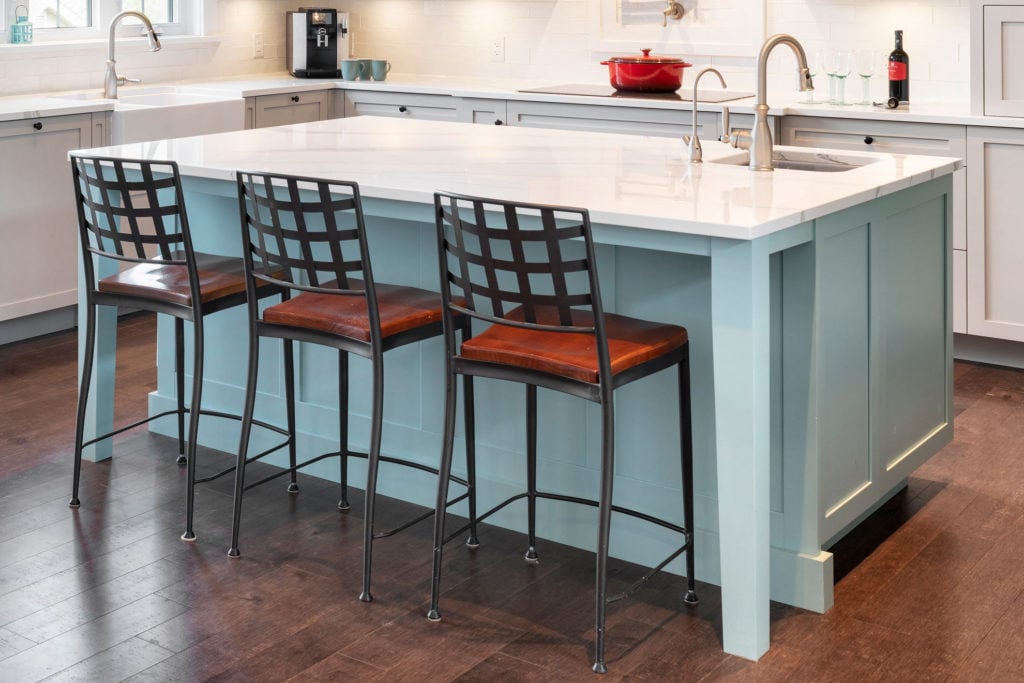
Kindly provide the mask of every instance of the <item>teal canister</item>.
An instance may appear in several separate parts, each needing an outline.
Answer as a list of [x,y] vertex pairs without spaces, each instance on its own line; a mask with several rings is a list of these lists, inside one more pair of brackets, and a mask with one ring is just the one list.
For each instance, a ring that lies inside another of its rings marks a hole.
[[[27,44],[32,42],[33,36],[33,24],[29,21],[28,8],[24,5],[18,5],[15,11],[15,16],[16,20],[11,26],[11,33],[10,42],[13,44]],[[20,13],[24,10],[24,14]]]

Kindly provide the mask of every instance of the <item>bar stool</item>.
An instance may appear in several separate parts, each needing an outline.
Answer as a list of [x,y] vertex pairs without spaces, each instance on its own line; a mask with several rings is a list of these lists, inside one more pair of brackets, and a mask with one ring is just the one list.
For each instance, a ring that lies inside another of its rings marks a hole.
[[[178,419],[179,465],[187,462],[186,527],[182,540],[194,541],[193,518],[195,484],[219,476],[196,480],[196,448],[200,414],[240,420],[239,416],[201,408],[204,348],[204,316],[242,304],[246,295],[242,259],[194,252],[178,168],[176,162],[125,159],[97,156],[71,155],[76,198],[87,307],[87,327],[75,437],[73,490],[69,506],[80,507],[79,492],[82,449],[152,420],[176,413]],[[175,320],[175,356],[177,407],[83,442],[88,396],[95,353],[96,317],[98,306],[123,306],[170,315]],[[184,407],[184,321],[193,322],[193,374],[191,407]],[[97,281],[93,259],[97,257],[133,265]],[[190,414],[187,453],[184,438],[184,415]],[[272,288],[260,287],[253,295],[263,297],[276,293]],[[260,424],[283,434],[283,430]]]
[[[524,204],[446,193],[434,194],[444,312],[447,379],[444,440],[435,519],[430,620],[439,620],[440,577],[445,533],[446,476],[452,460],[458,375],[496,378],[526,384],[526,492],[517,494],[477,517],[478,522],[516,500],[526,498],[528,518],[527,561],[536,562],[536,500],[540,498],[579,503],[599,508],[596,568],[596,643],[593,671],[605,674],[605,604],[632,594],[676,557],[686,552],[687,591],[683,603],[696,605],[693,547],[693,501],[688,339],[685,328],[603,313],[588,211],[583,209]],[[614,452],[614,389],[672,366],[678,370],[683,527],[613,504]],[[596,402],[601,406],[602,438],[600,489],[597,501],[537,490],[537,386]],[[607,571],[611,512],[631,515],[683,534],[684,544],[644,577],[616,596],[607,597]],[[491,324],[483,333],[456,344],[452,324],[463,316]]]
[[[390,536],[435,514],[432,509],[388,532],[374,532],[375,497],[380,461],[436,474],[438,469],[409,460],[381,455],[383,408],[383,356],[386,351],[443,334],[440,295],[413,287],[376,283],[373,277],[360,194],[357,183],[242,171],[237,173],[247,290],[251,293],[262,284],[283,292],[283,301],[260,312],[255,298],[248,305],[250,327],[249,366],[241,442],[237,457],[232,538],[229,556],[238,557],[243,491],[290,472],[294,491],[296,470],[328,457],[340,457],[340,511],[350,509],[347,496],[348,458],[357,457],[367,459],[364,529],[363,585],[359,600],[370,602],[372,546],[374,539]],[[293,345],[297,340],[338,349],[339,377],[339,449],[296,463]],[[249,458],[249,425],[255,404],[260,338],[283,339],[287,432],[294,436],[289,443],[290,467],[246,486],[245,466],[277,449],[272,448]],[[372,367],[371,426],[368,453],[352,451],[348,444],[349,353],[369,359]],[[467,490],[446,504],[444,508],[468,498],[469,547],[477,547],[475,488],[475,450],[467,448],[467,478],[449,477]],[[468,318],[450,315],[452,328],[468,333]],[[472,384],[465,381],[467,415],[472,415]],[[467,423],[466,438],[472,440],[472,423]]]

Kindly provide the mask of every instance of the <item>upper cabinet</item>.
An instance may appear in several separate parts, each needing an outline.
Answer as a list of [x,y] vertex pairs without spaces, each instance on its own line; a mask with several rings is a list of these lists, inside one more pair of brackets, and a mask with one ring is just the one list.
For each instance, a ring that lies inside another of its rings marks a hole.
[[972,5],[971,24],[971,63],[972,73],[971,86],[972,114],[999,116],[1024,117],[1024,0],[974,0]]

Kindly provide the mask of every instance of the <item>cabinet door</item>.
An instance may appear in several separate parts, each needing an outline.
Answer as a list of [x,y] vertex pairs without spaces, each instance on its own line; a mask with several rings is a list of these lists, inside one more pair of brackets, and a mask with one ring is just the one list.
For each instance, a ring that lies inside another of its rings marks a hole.
[[1024,5],[1009,6],[994,4],[983,7],[984,115],[1024,117]]
[[415,118],[433,120],[459,120],[459,99],[448,95],[367,91],[363,90],[345,90],[344,95],[344,103],[345,117],[367,115]]
[[1024,223],[1021,219],[1021,179],[1024,175],[1024,130],[974,127],[968,129],[968,213],[969,223],[967,256],[968,300],[968,333],[1024,342],[1024,298],[1021,294],[1024,277]]
[[0,320],[7,320],[76,304],[77,282],[77,221],[68,151],[92,146],[93,119],[89,114],[0,122],[0,191]]
[[254,98],[252,127],[257,128],[309,122],[323,120],[329,118],[330,96],[329,91],[311,91],[313,92],[286,93],[258,96]]
[[[786,145],[901,154],[966,157],[966,132],[963,126],[797,116],[784,116],[781,123],[780,144]],[[954,263],[962,263],[966,260],[967,238],[967,166],[955,171],[953,178],[954,205],[952,210]],[[964,268],[954,268],[953,279],[953,330],[958,333],[966,333],[968,329],[966,302],[967,283]]]

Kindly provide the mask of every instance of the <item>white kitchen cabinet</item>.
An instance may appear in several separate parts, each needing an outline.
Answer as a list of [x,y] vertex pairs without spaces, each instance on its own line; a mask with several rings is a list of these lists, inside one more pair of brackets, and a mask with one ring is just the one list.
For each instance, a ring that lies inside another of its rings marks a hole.
[[282,93],[258,96],[247,98],[246,107],[246,128],[258,128],[317,121],[331,118],[331,90]]
[[[787,145],[904,154],[915,154],[966,158],[966,127],[953,125],[797,116],[784,116],[781,122],[780,144]],[[969,329],[968,316],[969,304],[967,274],[966,268],[956,266],[968,261],[966,251],[968,247],[967,224],[967,164],[953,174],[953,292],[953,328],[956,333],[976,332]]]
[[1022,218],[1022,179],[1024,175],[1024,129],[970,127],[967,134],[968,186],[968,247],[967,251],[968,301],[968,331],[972,334],[1024,342],[1024,297],[1022,293],[1022,265],[1024,261],[1024,222]]
[[[104,113],[61,116],[0,122],[0,247],[0,322],[52,311],[76,304],[77,288],[77,222],[68,151],[105,143],[105,123],[109,114]],[[13,340],[3,333],[0,343]]]
[[[692,114],[690,110],[678,109],[656,109],[595,104],[572,104],[548,102],[509,100],[507,104],[507,122],[511,125],[647,135],[680,136],[691,133]],[[721,133],[721,114],[717,111],[699,111],[698,116],[698,135],[704,140],[716,139]],[[731,128],[751,128],[752,115],[732,115]]]
[[982,115],[1024,117],[1024,0],[974,0],[971,12],[972,113]]
[[460,120],[460,98],[439,94],[404,93],[391,91],[343,90],[335,92],[341,98],[345,117],[365,115],[413,118],[435,120]]

